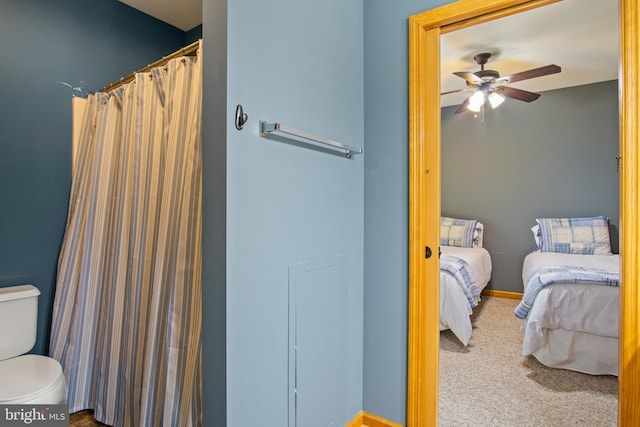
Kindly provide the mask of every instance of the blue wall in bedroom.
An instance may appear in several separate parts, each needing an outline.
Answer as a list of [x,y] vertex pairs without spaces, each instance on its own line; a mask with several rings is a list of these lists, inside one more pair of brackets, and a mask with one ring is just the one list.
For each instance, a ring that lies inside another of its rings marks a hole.
[[183,46],[185,39],[184,32],[139,12],[115,0],[84,1],[80,0],[41,1],[37,0],[0,0],[0,81],[3,86],[0,105],[0,272],[0,287],[31,282],[40,289],[38,333],[33,353],[47,353],[52,301],[54,297],[57,260],[66,221],[71,169],[71,101],[73,95],[82,96],[124,76]]
[[442,213],[448,216],[479,219],[485,224],[484,245],[492,256],[493,267],[491,289],[523,293],[521,270],[524,256],[536,248],[530,229],[538,217],[586,217],[606,215],[610,220],[613,251],[618,252],[619,196],[619,176],[616,158],[619,154],[618,81],[599,83],[543,92],[537,101],[530,103],[508,100],[497,109],[486,112],[484,124],[470,114],[453,114],[457,106],[442,108],[441,162],[442,166]]

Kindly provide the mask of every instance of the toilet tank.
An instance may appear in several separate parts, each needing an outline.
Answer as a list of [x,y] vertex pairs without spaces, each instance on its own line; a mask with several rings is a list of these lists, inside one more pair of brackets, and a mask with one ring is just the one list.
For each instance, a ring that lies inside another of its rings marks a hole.
[[29,285],[20,285],[8,287],[0,288],[0,361],[13,357],[28,353],[35,344],[37,327],[37,302],[40,292],[35,286]]

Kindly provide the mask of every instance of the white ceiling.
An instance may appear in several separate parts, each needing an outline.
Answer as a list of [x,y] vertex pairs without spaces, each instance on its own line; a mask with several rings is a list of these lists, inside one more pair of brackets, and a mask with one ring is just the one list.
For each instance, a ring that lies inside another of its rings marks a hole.
[[184,31],[190,30],[202,23],[202,0],[119,0],[119,1],[180,29]]
[[[451,74],[455,71],[477,71],[481,69],[472,58],[476,53],[489,52],[493,55],[484,68],[495,70],[503,76],[555,63],[563,69],[560,73],[536,78],[515,83],[511,86],[530,91],[537,92],[617,79],[619,61],[618,0],[565,0],[547,6],[453,32],[441,36],[441,92],[459,89],[466,87],[464,79]],[[441,96],[441,106],[460,104],[470,93],[465,92]]]
[[[553,4],[515,15],[445,34],[441,38],[441,92],[465,88],[465,80],[452,74],[456,71],[476,71],[480,69],[473,59],[475,53],[490,52],[492,56],[484,68],[496,70],[503,76],[555,63],[563,69],[560,73],[514,83],[512,87],[537,92],[617,79],[619,61],[618,0],[564,0]],[[126,4],[185,31],[189,30],[202,23],[202,0],[119,0]],[[469,93],[465,92],[441,96],[441,106],[460,104]]]

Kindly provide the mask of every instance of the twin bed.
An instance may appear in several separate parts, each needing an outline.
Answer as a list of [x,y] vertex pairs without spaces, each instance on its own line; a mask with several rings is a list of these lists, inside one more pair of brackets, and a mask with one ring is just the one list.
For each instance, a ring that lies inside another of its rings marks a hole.
[[539,248],[524,258],[522,274],[525,293],[514,314],[521,320],[523,336],[523,356],[532,355],[546,366],[567,369],[594,375],[618,375],[619,299],[620,263],[619,255],[612,254],[607,218],[602,216],[591,218],[541,218],[532,230]]
[[[533,229],[537,249],[525,257],[522,270],[524,294],[514,313],[520,319],[523,336],[523,356],[531,355],[546,366],[572,370],[594,375],[618,375],[619,296],[620,262],[619,256],[611,252],[608,218],[602,216],[590,218],[539,218]],[[470,315],[480,299],[480,294],[491,278],[491,256],[482,246],[484,226],[478,221],[442,217],[441,222],[440,295],[440,330],[450,329],[465,347],[471,338],[472,330]]]
[[487,285],[491,277],[492,266],[490,254],[483,246],[484,225],[476,220],[470,220],[442,217],[440,228],[441,243],[440,268],[440,331],[450,329],[463,345],[467,346],[472,334],[472,328],[470,316],[480,300],[480,294]]

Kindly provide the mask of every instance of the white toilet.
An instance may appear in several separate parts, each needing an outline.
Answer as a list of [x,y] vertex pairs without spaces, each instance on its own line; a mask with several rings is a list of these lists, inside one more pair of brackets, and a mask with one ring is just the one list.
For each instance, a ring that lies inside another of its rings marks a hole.
[[23,404],[61,404],[66,402],[67,384],[60,364],[54,359],[42,355],[26,354],[35,345],[37,325],[37,302],[40,291],[32,285],[21,285],[9,287],[0,288],[0,405]]

